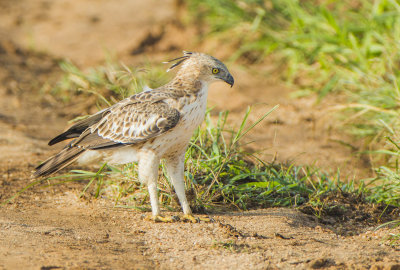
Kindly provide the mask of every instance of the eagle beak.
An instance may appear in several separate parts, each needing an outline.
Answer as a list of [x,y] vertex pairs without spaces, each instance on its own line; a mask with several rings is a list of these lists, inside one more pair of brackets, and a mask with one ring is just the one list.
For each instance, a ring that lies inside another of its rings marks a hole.
[[224,78],[224,81],[232,87],[233,87],[234,83],[234,79],[231,74],[228,74],[225,80]]

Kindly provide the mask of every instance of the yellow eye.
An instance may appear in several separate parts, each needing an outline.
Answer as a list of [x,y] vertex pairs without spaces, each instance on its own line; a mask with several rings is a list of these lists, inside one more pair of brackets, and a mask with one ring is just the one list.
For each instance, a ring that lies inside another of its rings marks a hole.
[[217,74],[221,71],[217,68],[213,68],[212,71],[213,74]]

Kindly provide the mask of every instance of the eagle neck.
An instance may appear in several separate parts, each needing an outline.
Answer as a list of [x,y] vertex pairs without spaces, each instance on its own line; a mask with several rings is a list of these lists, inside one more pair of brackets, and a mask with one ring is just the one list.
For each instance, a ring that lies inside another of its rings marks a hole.
[[198,76],[190,76],[186,75],[178,74],[170,83],[173,88],[183,90],[183,91],[195,94],[204,89],[204,87],[208,88],[208,84],[202,80],[200,80]]

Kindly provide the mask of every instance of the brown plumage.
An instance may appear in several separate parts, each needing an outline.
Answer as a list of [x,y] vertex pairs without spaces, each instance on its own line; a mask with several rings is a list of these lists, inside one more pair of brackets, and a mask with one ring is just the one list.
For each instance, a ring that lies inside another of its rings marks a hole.
[[212,81],[223,80],[232,86],[234,81],[225,65],[214,57],[202,53],[184,52],[184,56],[170,61],[177,61],[169,70],[179,66],[180,68],[173,80],[165,85],[153,90],[147,91],[134,95],[75,124],[66,131],[52,139],[48,145],[52,145],[68,139],[74,138],[62,151],[47,160],[37,167],[32,177],[47,176],[60,170],[78,159],[86,160],[95,157],[102,157],[113,163],[123,163],[139,161],[139,177],[141,181],[148,184],[154,217],[160,214],[156,193],[156,186],[158,166],[160,159],[165,158],[167,165],[167,169],[182,205],[185,214],[191,214],[184,192],[183,169],[184,154],[193,131],[203,120],[205,111],[208,86]]
[[60,152],[54,156],[51,157],[38,166],[37,165],[36,170],[32,177],[46,176],[50,175],[60,170],[69,165],[76,160],[79,156],[79,155],[85,151],[86,150],[81,148],[75,147],[69,147],[65,148]]

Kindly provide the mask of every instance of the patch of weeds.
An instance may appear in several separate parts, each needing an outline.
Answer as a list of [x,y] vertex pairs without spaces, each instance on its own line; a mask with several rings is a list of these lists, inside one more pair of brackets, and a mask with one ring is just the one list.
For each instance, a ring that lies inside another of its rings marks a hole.
[[[394,205],[400,208],[400,170],[399,165],[400,147],[398,144],[399,138],[395,137],[387,137],[388,142],[394,146],[394,150],[386,150],[382,149],[374,152],[375,153],[383,154],[387,161],[389,161],[386,166],[381,166],[375,169],[376,175],[375,179],[365,180],[364,183],[370,189],[371,193],[369,198],[375,201]],[[397,135],[393,131],[393,136]]]
[[[332,108],[338,115],[342,129],[358,138],[363,138],[362,150],[377,150],[390,151],[395,150],[394,146],[385,142],[384,135],[400,129],[399,89],[400,75],[400,6],[398,1],[369,1],[365,0],[347,1],[335,1],[327,0],[317,1],[273,0],[269,1],[255,0],[232,1],[228,0],[186,0],[189,12],[196,25],[203,24],[203,33],[233,47],[232,60],[246,61],[246,64],[266,61],[275,63],[282,80],[296,90],[292,96],[302,96],[315,93],[320,101],[327,96],[340,99],[342,104]],[[387,168],[395,166],[393,159],[387,160],[380,155],[368,155],[373,168],[388,164]]]
[[343,192],[338,190],[319,196],[312,196],[308,202],[299,207],[299,210],[304,213],[317,217],[319,222],[327,226],[338,234],[347,236],[357,234],[363,231],[368,226],[377,226],[375,225],[390,222],[399,217],[399,210],[397,207],[372,201],[367,197],[370,191],[366,189],[364,193],[358,195],[354,193]]
[[399,219],[388,222],[387,222],[377,227],[376,230],[377,230],[384,227],[388,227],[392,229],[396,229],[397,233],[391,233],[387,235],[384,239],[385,242],[394,247],[400,247],[400,234],[398,229],[400,226],[400,219]]
[[[107,163],[104,163],[97,172],[93,172],[82,170],[71,170],[69,174],[65,174],[60,176],[57,176],[48,178],[48,180],[64,179],[66,180],[58,181],[57,180],[56,184],[60,184],[68,182],[84,180],[90,179],[89,180],[87,184],[83,189],[80,195],[80,197],[84,197],[86,192],[92,185],[92,184],[96,183],[96,187],[94,188],[94,192],[93,194],[94,198],[99,198],[100,195],[103,190],[103,182],[105,174],[102,172],[105,170]],[[55,184],[48,184],[48,185],[44,187],[48,187],[53,185]]]
[[[234,1],[226,0],[185,0],[194,22],[202,25],[203,33],[221,41],[221,44],[231,44],[233,51],[232,60],[238,60],[250,64],[272,59],[282,80],[298,91],[293,93],[294,98],[315,93],[320,101],[327,96],[338,97],[344,103],[334,107],[333,111],[337,112],[343,129],[357,138],[363,138],[362,152],[366,151],[377,177],[362,182],[358,191],[349,189],[345,192],[361,192],[365,201],[400,206],[400,188],[398,161],[400,139],[397,134],[400,126],[400,112],[399,108],[400,92],[399,88],[400,76],[400,47],[398,42],[400,35],[400,4],[396,1],[332,1],[328,0],[316,1],[274,0],[269,1],[253,0]],[[329,213],[342,215],[349,211],[346,206],[337,206],[330,203],[323,186],[305,194],[311,194],[307,204],[315,215],[320,217]],[[339,181],[330,181],[338,185],[334,189],[343,191]],[[390,136],[390,144],[385,139],[385,134]],[[305,188],[314,188],[310,181]],[[263,183],[256,185],[267,185]]]
[[[390,233],[389,235],[384,238],[384,240],[388,241],[389,245],[395,247],[400,247],[400,233],[394,234],[396,233]],[[397,222],[396,227],[398,227],[400,226],[400,222],[398,219]]]

